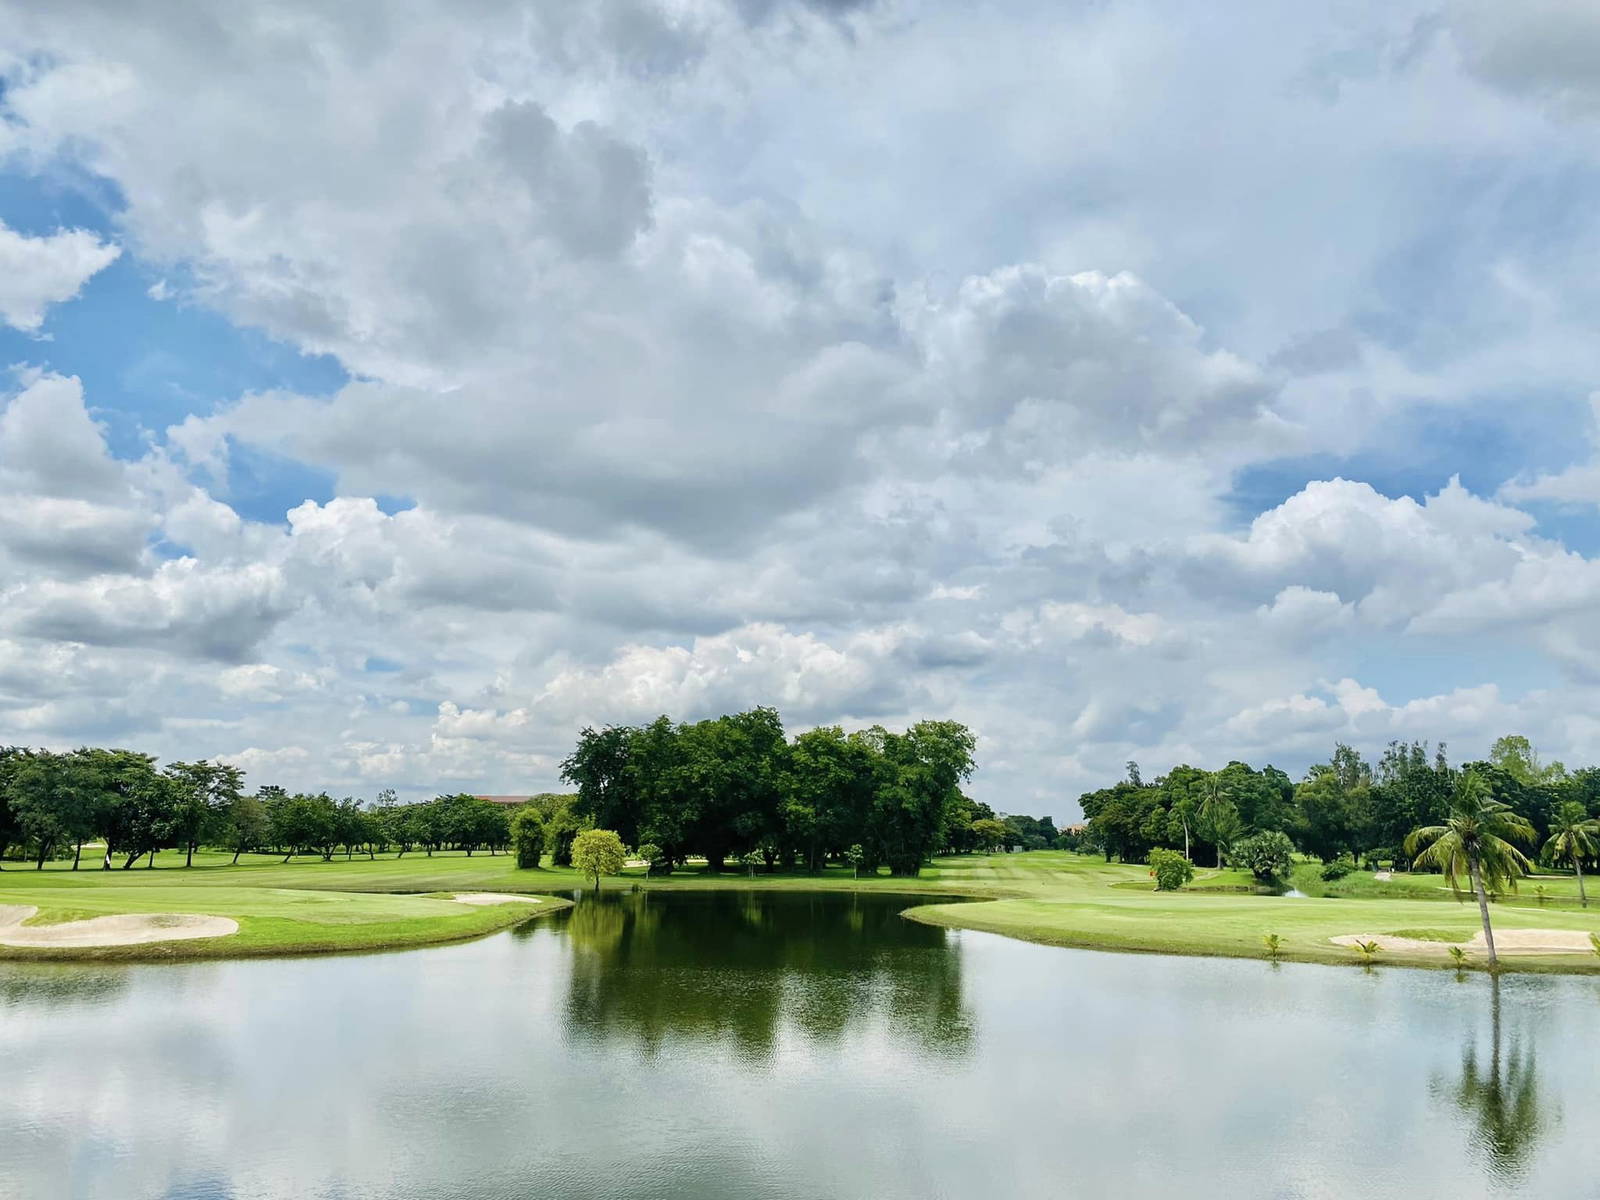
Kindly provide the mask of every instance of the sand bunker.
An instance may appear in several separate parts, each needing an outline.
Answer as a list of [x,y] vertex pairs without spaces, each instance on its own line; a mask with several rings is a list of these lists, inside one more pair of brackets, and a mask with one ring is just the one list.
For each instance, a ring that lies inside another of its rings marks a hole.
[[187,914],[130,914],[106,916],[51,925],[27,926],[21,924],[38,911],[34,906],[0,906],[0,944],[13,947],[70,948],[121,946],[232,935],[238,931],[238,923],[230,918]]
[[[1528,929],[1504,929],[1495,931],[1496,950],[1500,954],[1591,953],[1593,948],[1587,932],[1570,930]],[[1359,942],[1376,942],[1382,951],[1447,955],[1451,945],[1459,945],[1470,954],[1487,954],[1486,939],[1480,929],[1468,942],[1450,943],[1409,938],[1383,934],[1352,934],[1333,936],[1329,941],[1344,946],[1353,946]]]
[[507,903],[540,904],[540,900],[532,896],[500,893],[477,892],[479,893],[458,893],[453,896],[454,902],[476,906],[489,906]]

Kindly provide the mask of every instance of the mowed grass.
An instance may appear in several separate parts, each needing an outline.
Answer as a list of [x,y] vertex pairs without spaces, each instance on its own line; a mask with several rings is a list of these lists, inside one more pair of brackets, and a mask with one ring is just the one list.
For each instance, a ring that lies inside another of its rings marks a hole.
[[[1440,944],[1465,943],[1481,929],[1476,904],[1457,902],[1434,875],[1432,891],[1413,888],[1401,897],[1297,898],[1245,893],[1159,892],[1126,886],[1147,869],[1103,863],[1077,855],[1037,852],[1019,858],[1040,860],[1039,894],[999,899],[992,903],[923,906],[908,913],[911,918],[952,927],[982,930],[1050,944],[1122,951],[1265,958],[1264,936],[1278,934],[1281,960],[1354,964],[1355,952],[1329,940],[1345,934],[1420,935]],[[1491,916],[1497,929],[1564,929],[1600,932],[1600,910],[1535,904],[1524,885],[1524,889],[1493,904]],[[1600,956],[1577,954],[1521,955],[1501,955],[1504,970],[1600,973]],[[1383,951],[1375,961],[1400,965],[1455,968],[1448,955]],[[1469,965],[1482,965],[1482,952],[1469,951]],[[1206,885],[1203,869],[1195,885]]]
[[[855,877],[849,868],[829,867],[822,875],[730,871],[712,876],[697,868],[646,878],[643,867],[631,867],[602,886],[653,890],[742,889],[798,891],[871,890],[906,895],[912,919],[1059,945],[1121,951],[1264,957],[1263,935],[1279,934],[1283,960],[1354,964],[1356,954],[1328,940],[1342,934],[1428,935],[1429,942],[1466,942],[1479,928],[1475,905],[1456,902],[1437,876],[1408,878],[1398,894],[1291,899],[1257,893],[1248,873],[1200,868],[1190,890],[1157,894],[1147,869],[1064,852],[936,858],[917,878]],[[35,904],[42,920],[115,912],[180,912],[232,916],[242,927],[235,937],[107,949],[94,957],[165,958],[397,947],[474,936],[517,922],[530,913],[519,906],[471,909],[428,894],[479,891],[544,895],[547,901],[533,912],[554,911],[590,882],[569,869],[519,870],[510,856],[452,852],[333,860],[247,855],[234,867],[230,855],[206,852],[188,870],[174,853],[158,857],[156,869],[99,871],[97,861],[74,873],[59,863],[38,872],[10,862],[0,874],[0,903]],[[1555,904],[1540,907],[1525,889],[1493,905],[1496,928],[1600,930],[1600,910]],[[1600,972],[1600,956],[1565,954],[1505,957],[1507,970]],[[1454,966],[1447,956],[1384,951],[1377,962],[1431,967]],[[1340,882],[1357,894],[1365,872]],[[61,953],[0,950],[0,955],[41,956]]]
[[[553,897],[529,897],[529,903],[475,907],[457,903],[445,895],[395,894],[398,889],[370,888],[352,878],[340,885],[329,870],[320,875],[321,886],[307,889],[295,880],[295,867],[277,875],[226,866],[229,856],[197,855],[195,868],[184,870],[179,857],[163,868],[129,870],[18,870],[10,863],[0,875],[0,905],[30,905],[40,910],[27,925],[52,924],[116,914],[176,913],[229,917],[238,922],[239,932],[229,936],[127,946],[57,948],[0,946],[0,958],[35,959],[151,960],[257,956],[402,948],[477,937],[568,906],[568,901]],[[490,890],[441,881],[435,892]]]
[[[1323,897],[1412,899],[1453,899],[1450,888],[1439,874],[1412,872],[1393,872],[1388,880],[1377,879],[1372,871],[1358,870],[1338,881],[1322,881],[1320,863],[1304,862],[1297,865],[1293,873],[1293,885],[1310,896]],[[1508,903],[1543,905],[1547,907],[1580,907],[1576,874],[1542,869],[1535,874],[1520,880],[1516,891],[1505,897]],[[1586,874],[1585,883],[1591,907],[1600,904],[1600,888]]]

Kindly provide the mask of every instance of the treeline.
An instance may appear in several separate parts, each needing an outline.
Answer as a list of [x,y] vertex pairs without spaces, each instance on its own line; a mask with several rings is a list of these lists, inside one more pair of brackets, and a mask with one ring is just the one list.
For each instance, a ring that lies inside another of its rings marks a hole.
[[879,726],[849,734],[836,726],[814,729],[788,739],[775,709],[762,707],[699,722],[675,722],[665,715],[646,725],[583,729],[575,751],[562,764],[562,777],[578,789],[572,811],[581,822],[616,831],[627,845],[640,848],[658,870],[671,870],[692,857],[704,857],[710,872],[722,871],[730,859],[777,868],[820,871],[828,861],[848,862],[870,871],[885,865],[895,875],[915,875],[933,853],[980,848],[975,822],[996,817],[992,810],[965,797],[959,788],[974,768],[975,737],[955,721],[927,720],[896,733]]
[[387,790],[372,804],[350,797],[336,800],[325,793],[292,793],[272,785],[246,792],[243,772],[234,766],[206,761],[170,763],[159,769],[153,756],[131,751],[88,747],[66,752],[0,747],[0,861],[16,850],[41,869],[46,860],[69,858],[78,870],[86,843],[101,843],[100,866],[129,868],[144,857],[152,867],[157,853],[170,849],[183,850],[187,866],[201,845],[231,850],[235,862],[245,852],[273,852],[285,856],[316,854],[328,861],[341,851],[346,855],[457,849],[501,851],[510,845],[508,813],[500,806],[461,793],[428,801],[403,805]]
[[1374,765],[1346,744],[1338,744],[1328,762],[1317,764],[1298,783],[1272,765],[1259,770],[1238,760],[1215,772],[1183,764],[1149,782],[1132,762],[1125,780],[1079,797],[1086,828],[1065,840],[1070,847],[1142,863],[1157,849],[1180,851],[1185,857],[1224,863],[1230,850],[1259,833],[1282,832],[1299,851],[1328,863],[1344,860],[1370,865],[1383,860],[1405,870],[1411,864],[1403,844],[1411,831],[1444,821],[1459,777],[1471,771],[1485,782],[1493,797],[1532,824],[1538,846],[1544,846],[1563,815],[1579,809],[1587,817],[1600,816],[1600,767],[1569,771],[1562,763],[1543,764],[1527,738],[1515,734],[1496,740],[1487,760],[1451,767],[1442,743],[1433,751],[1425,742],[1392,742]]

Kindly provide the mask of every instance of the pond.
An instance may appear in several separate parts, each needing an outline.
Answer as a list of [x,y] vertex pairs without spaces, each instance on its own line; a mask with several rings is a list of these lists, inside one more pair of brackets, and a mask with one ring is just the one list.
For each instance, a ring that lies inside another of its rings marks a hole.
[[1067,951],[904,921],[892,896],[719,893],[619,894],[475,943],[394,954],[136,967],[0,965],[0,1196],[186,1200],[414,1197],[707,1198],[1320,1197],[1482,1195],[1594,1196],[1600,1188],[1600,985],[1594,979],[1475,976]]

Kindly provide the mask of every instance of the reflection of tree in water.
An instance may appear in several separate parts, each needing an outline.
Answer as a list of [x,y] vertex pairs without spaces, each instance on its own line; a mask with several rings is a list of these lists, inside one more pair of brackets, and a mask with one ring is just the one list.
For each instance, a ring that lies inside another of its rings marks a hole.
[[575,949],[566,1011],[570,1030],[579,1034],[637,1037],[652,1051],[670,1039],[732,1039],[747,1057],[767,1058],[784,1030],[798,1031],[813,1041],[835,1041],[874,1022],[886,1022],[895,1033],[942,1052],[963,1053],[972,1033],[962,999],[959,956],[948,946],[945,930],[901,919],[905,898],[739,892],[662,895],[643,892],[586,898],[566,917],[566,931]]
[[1448,1085],[1443,1081],[1436,1082],[1436,1091],[1451,1098],[1459,1110],[1470,1117],[1473,1125],[1472,1148],[1483,1160],[1486,1172],[1499,1183],[1516,1183],[1530,1163],[1537,1139],[1553,1124],[1558,1114],[1545,1110],[1539,1089],[1535,1054],[1514,1038],[1507,1054],[1504,1049],[1499,978],[1490,977],[1491,1047],[1487,1063],[1480,1059],[1475,1037],[1470,1037],[1464,1049],[1459,1076]]
[[74,1002],[97,1002],[126,989],[128,977],[127,969],[115,968],[106,969],[80,965],[38,965],[10,964],[0,966],[0,1009],[59,1009],[62,1005]]

